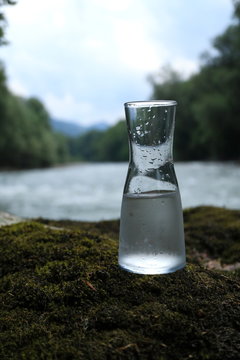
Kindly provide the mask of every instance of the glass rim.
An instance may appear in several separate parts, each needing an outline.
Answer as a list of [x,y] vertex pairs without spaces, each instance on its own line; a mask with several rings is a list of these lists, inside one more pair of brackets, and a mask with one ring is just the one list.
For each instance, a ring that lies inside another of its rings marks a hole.
[[146,107],[167,106],[176,106],[177,104],[178,103],[174,100],[149,100],[147,101],[131,101],[124,103],[124,106],[127,107]]

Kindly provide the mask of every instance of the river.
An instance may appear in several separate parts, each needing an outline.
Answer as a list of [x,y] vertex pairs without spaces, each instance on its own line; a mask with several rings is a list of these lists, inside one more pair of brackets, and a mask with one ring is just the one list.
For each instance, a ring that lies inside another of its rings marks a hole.
[[[119,218],[122,193],[127,171],[127,163],[84,163],[80,164],[39,170],[11,171],[0,171],[0,210],[24,217],[41,217],[55,219],[67,219],[95,221]],[[235,209],[240,209],[240,165],[233,163],[195,162],[175,163],[175,169],[181,193],[183,208],[194,207],[200,205],[212,205]]]

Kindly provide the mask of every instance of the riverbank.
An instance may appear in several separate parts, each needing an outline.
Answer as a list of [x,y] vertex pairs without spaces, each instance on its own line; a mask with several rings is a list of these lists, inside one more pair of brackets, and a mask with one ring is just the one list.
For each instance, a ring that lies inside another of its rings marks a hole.
[[117,264],[117,244],[119,221],[90,222],[37,220],[21,222],[0,228],[0,264],[1,268],[0,295],[1,310],[0,314],[0,359],[139,359],[184,360],[188,359],[235,360],[238,356],[240,349],[239,323],[240,309],[239,264],[240,242],[240,211],[211,207],[198,207],[184,211],[186,243],[188,264],[185,269],[172,274],[159,276],[144,276],[128,273],[120,269]]

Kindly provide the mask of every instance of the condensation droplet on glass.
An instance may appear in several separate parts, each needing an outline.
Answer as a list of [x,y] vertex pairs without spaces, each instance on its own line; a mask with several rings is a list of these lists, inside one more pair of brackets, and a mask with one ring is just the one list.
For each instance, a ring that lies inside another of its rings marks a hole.
[[[137,110],[127,112],[127,124],[132,127],[132,132],[135,132],[136,139],[132,142],[131,152],[132,162],[129,166],[132,173],[129,172],[128,182],[129,186],[125,191],[127,196],[122,199],[137,207],[137,211],[134,215],[134,226],[128,224],[128,219],[123,213],[121,221],[124,237],[121,239],[124,246],[125,232],[129,230],[129,237],[130,245],[125,252],[120,253],[119,260],[120,266],[126,269],[134,272],[138,267],[143,268],[142,260],[146,261],[145,273],[150,270],[153,273],[161,273],[159,261],[158,257],[162,256],[165,262],[165,255],[167,252],[166,246],[158,247],[159,239],[167,239],[167,244],[171,241],[168,231],[176,230],[176,212],[181,212],[179,206],[173,214],[173,227],[172,223],[164,229],[172,212],[172,204],[174,191],[178,189],[174,182],[173,178],[171,182],[169,177],[172,176],[171,169],[167,164],[169,160],[165,155],[170,156],[172,148],[171,140],[168,143],[169,137],[169,133],[173,132],[174,124],[174,116],[175,111],[170,110],[167,103],[154,104],[151,109],[149,101],[141,110],[142,103],[136,105]],[[145,222],[145,233],[141,233],[141,241],[139,241],[138,227],[136,225],[138,219],[141,228]],[[131,264],[131,256],[135,254],[132,246],[140,246],[140,250],[136,248],[136,263]],[[176,250],[177,265],[184,261],[184,255],[178,261],[179,254]],[[171,232],[171,237],[174,237],[173,250],[176,243],[175,238]],[[175,265],[171,262],[168,267],[172,269]],[[156,230],[152,229],[153,223],[156,223]],[[124,267],[129,259],[130,257],[130,265]],[[179,238],[183,243],[182,231]],[[148,209],[147,200],[152,204]],[[152,233],[157,235],[156,240],[153,238]],[[169,209],[168,201],[172,201]],[[142,205],[143,213],[139,212]],[[135,197],[140,202],[133,201]],[[163,218],[158,214],[163,212]],[[156,221],[151,218],[156,215]],[[131,193],[135,193],[132,200]],[[138,120],[141,115],[142,121]],[[150,266],[148,258],[151,259]],[[150,226],[147,224],[150,219]],[[128,109],[132,109],[131,104]],[[160,211],[157,210],[160,205]],[[176,238],[178,235],[178,228]],[[143,243],[145,247],[143,250]]]

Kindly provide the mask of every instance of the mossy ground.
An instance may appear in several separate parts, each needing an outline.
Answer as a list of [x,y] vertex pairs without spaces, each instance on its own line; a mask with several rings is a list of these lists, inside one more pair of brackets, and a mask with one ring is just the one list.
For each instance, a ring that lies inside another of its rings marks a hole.
[[239,262],[240,226],[240,212],[210,207],[185,210],[185,229],[188,260],[188,264],[185,269],[172,274],[157,276],[144,276],[128,273],[120,269],[117,264],[117,242],[119,222],[85,223],[41,220],[0,227],[0,359],[104,359],[203,360],[238,360],[240,352],[240,299],[239,270],[228,272],[209,270],[200,265],[203,253],[210,259],[216,259],[225,264],[235,263]]

